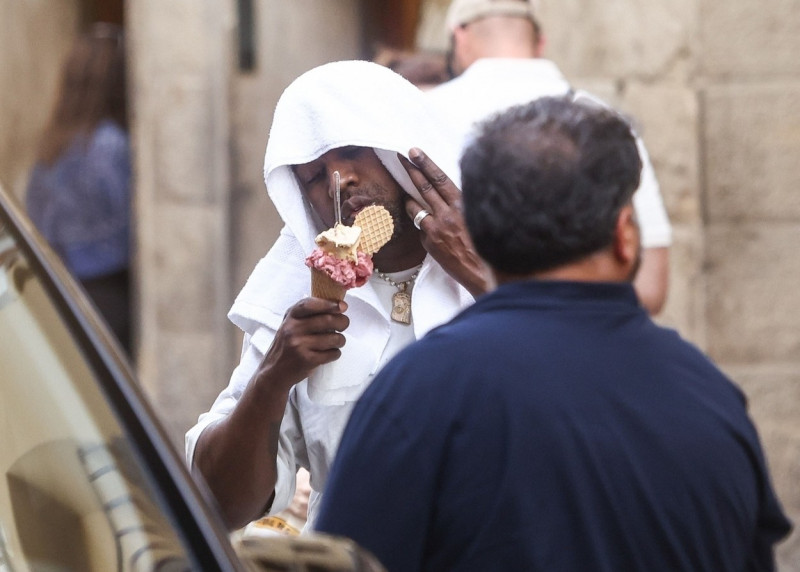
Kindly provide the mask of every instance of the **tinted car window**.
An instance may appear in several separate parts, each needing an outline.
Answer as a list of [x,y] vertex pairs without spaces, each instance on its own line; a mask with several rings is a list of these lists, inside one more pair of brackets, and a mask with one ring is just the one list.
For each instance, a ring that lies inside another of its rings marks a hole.
[[189,558],[135,458],[128,441],[73,336],[18,244],[4,225],[0,229],[0,363],[2,367],[2,399],[0,405],[0,467],[4,479],[0,485],[0,557],[8,570],[110,570],[189,569]]
[[20,210],[0,186],[0,572],[243,570],[278,571],[292,570],[383,571],[380,563],[350,540],[319,535],[300,537],[239,538],[235,550],[205,487],[192,481],[181,457],[170,447],[162,428],[136,384],[123,352],[87,297]]
[[0,572],[35,570],[244,570],[203,487],[195,486],[177,452],[173,450],[137,384],[123,352],[92,304],[13,199],[0,186]]

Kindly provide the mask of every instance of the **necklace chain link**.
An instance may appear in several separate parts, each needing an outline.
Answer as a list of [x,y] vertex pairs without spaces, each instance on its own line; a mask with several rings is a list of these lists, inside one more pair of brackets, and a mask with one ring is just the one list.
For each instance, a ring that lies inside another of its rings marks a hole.
[[396,288],[402,291],[405,291],[409,285],[413,284],[415,280],[419,273],[421,266],[414,271],[414,272],[409,279],[398,283],[393,280],[385,273],[374,267],[375,272],[385,281]]
[[409,279],[398,283],[376,268],[374,270],[379,276],[382,279],[399,290],[392,295],[392,307],[390,316],[393,321],[407,325],[411,324],[411,293],[407,290],[408,286],[413,284],[420,270],[422,265],[419,265]]

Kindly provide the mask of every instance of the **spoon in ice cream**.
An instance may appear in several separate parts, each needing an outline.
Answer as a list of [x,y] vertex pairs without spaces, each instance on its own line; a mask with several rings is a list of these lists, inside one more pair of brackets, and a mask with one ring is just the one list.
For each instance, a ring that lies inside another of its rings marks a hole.
[[334,207],[335,221],[337,225],[342,225],[341,202],[340,179],[340,174],[337,170],[333,172],[335,190],[334,188]]

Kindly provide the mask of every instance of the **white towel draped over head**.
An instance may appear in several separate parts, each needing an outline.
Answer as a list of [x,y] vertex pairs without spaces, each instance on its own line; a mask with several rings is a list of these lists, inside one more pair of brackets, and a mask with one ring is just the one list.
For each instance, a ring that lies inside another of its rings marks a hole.
[[284,92],[277,104],[266,150],[264,173],[268,192],[280,215],[308,253],[313,247],[313,239],[317,232],[302,199],[295,177],[288,166],[306,163],[315,159],[331,149],[352,145],[375,148],[385,166],[406,191],[419,200],[419,195],[396,156],[396,152],[406,156],[411,147],[420,147],[458,184],[456,146],[448,143],[438,120],[429,109],[429,103],[421,91],[399,75],[383,66],[368,61],[343,61],[323,65],[301,75]]
[[[285,90],[277,104],[266,150],[264,173],[268,193],[285,225],[277,242],[254,270],[230,311],[228,318],[252,336],[252,342],[265,353],[273,336],[261,327],[276,330],[290,306],[310,293],[310,277],[303,260],[314,248],[314,238],[320,229],[303,196],[291,166],[312,161],[331,149],[352,145],[372,147],[389,172],[408,193],[420,200],[419,194],[397,157],[398,152],[406,157],[411,147],[419,147],[459,185],[457,145],[448,144],[445,130],[430,109],[428,101],[419,89],[388,68],[367,61],[341,61],[317,67],[300,76]],[[415,285],[414,304],[426,309],[413,314],[416,337],[448,319],[471,299],[429,256]],[[383,346],[372,342],[368,336],[376,336],[374,311],[389,320],[371,285],[347,291],[351,325],[345,333],[350,347],[370,346],[372,359],[354,359],[350,367],[346,349],[333,371],[350,371],[366,369],[373,374]],[[362,381],[339,380],[328,385],[333,388]],[[381,336],[388,336],[388,326],[380,326]]]

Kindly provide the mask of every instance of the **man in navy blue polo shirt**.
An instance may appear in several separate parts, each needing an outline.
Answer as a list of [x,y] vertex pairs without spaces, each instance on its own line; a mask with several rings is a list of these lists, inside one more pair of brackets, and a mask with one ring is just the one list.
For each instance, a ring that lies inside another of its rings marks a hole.
[[[384,368],[356,405],[346,429],[329,479],[317,529],[350,537],[375,553],[389,570],[536,570],[669,571],[772,570],[774,546],[791,528],[773,491],[757,432],[748,416],[744,395],[704,355],[675,332],[657,326],[640,305],[631,284],[641,253],[639,231],[631,200],[642,166],[630,126],[612,110],[563,98],[545,98],[511,110],[486,123],[462,159],[464,218],[476,249],[490,268],[498,288],[405,350]],[[448,185],[446,179],[433,177],[433,185]]]

